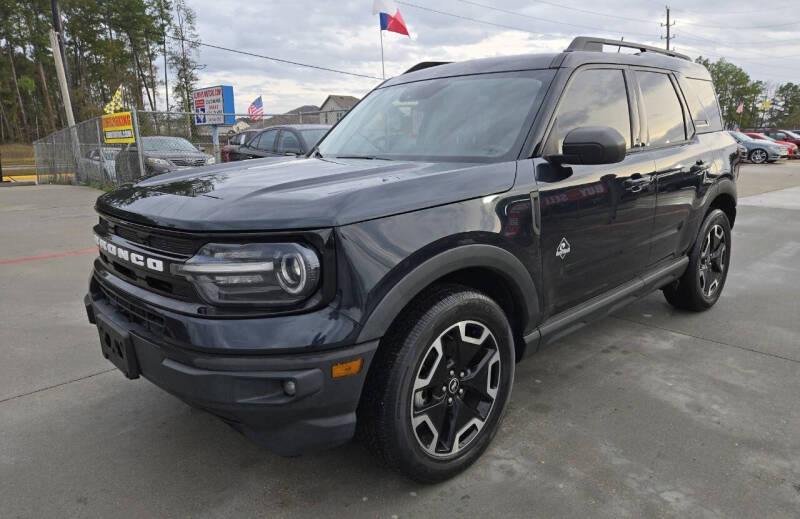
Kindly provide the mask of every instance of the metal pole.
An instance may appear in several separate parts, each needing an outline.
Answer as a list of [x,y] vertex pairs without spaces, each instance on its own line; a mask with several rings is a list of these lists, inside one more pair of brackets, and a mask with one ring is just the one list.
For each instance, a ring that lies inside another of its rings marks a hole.
[[140,177],[144,177],[145,173],[144,163],[142,153],[142,147],[143,143],[141,142],[137,112],[135,108],[131,112],[133,125],[134,129],[134,136],[137,146],[136,145],[137,150],[138,160],[140,171]]
[[379,27],[380,36],[381,50],[382,73],[382,77],[385,81],[385,70],[384,57],[383,40],[382,35],[383,31],[384,30]]
[[211,126],[212,133],[213,153],[216,163],[220,163],[221,161],[219,144],[218,125],[215,124]]
[[2,163],[2,156],[0,152],[0,182],[4,182],[3,178]]
[[666,8],[666,50],[670,50],[670,10],[668,6]]
[[101,118],[96,118],[96,129],[98,146],[98,150],[100,162],[100,169],[99,173],[100,177],[100,183],[105,184],[104,172],[105,170],[105,159],[103,155],[103,144],[101,124]]

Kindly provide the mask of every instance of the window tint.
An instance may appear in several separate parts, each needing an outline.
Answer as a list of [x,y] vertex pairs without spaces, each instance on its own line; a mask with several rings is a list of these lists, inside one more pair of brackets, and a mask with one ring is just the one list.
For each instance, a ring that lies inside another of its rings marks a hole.
[[698,79],[686,79],[683,84],[687,86],[687,90],[685,95],[696,129],[698,133],[704,133],[712,131],[720,131],[722,128],[722,120],[712,82]]
[[557,153],[561,153],[564,137],[573,129],[586,126],[607,126],[617,130],[625,137],[627,148],[631,148],[631,129],[630,116],[625,79],[622,71],[614,69],[591,69],[580,72],[572,80],[561,102],[551,135],[548,143],[557,143]]
[[301,153],[301,147],[298,139],[293,132],[285,130],[280,133],[278,148],[278,153]]
[[269,130],[262,133],[258,138],[257,142],[255,142],[255,147],[260,150],[270,152],[274,150],[274,143],[277,132],[277,130]]
[[648,129],[647,145],[652,146],[661,146],[682,141],[686,139],[683,114],[683,110],[676,92],[667,74],[653,72],[635,71],[637,76],[644,99],[644,105]]

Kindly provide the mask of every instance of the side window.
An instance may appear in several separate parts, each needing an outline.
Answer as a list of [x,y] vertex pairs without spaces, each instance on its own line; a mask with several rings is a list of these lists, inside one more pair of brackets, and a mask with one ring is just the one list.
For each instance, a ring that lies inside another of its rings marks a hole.
[[561,153],[564,137],[573,129],[586,126],[608,126],[617,130],[625,137],[627,148],[631,148],[631,130],[630,113],[625,80],[622,70],[616,69],[591,69],[579,72],[571,81],[561,101],[548,143],[557,143],[557,153]]
[[662,146],[685,140],[686,136],[683,114],[683,110],[676,91],[668,75],[663,73],[655,72],[635,71],[643,95],[648,131],[647,146]]
[[277,152],[282,154],[285,153],[301,153],[301,147],[298,139],[293,132],[284,129],[280,134]]
[[258,141],[256,142],[254,147],[260,150],[270,152],[274,151],[274,143],[277,132],[277,130],[269,130],[264,132],[258,137]]
[[770,133],[769,136],[777,140],[786,140],[787,138],[786,134],[782,133]]
[[722,130],[722,120],[713,85],[711,81],[686,78],[682,84],[686,86],[688,91],[685,92],[685,96],[698,133]]

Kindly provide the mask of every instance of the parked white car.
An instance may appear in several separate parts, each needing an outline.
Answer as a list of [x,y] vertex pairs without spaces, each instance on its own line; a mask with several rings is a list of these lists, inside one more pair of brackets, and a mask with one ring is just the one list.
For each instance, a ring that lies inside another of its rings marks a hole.
[[80,161],[81,171],[84,175],[88,175],[89,181],[96,181],[104,183],[116,183],[115,159],[120,150],[118,148],[106,147],[98,149],[93,149],[87,152]]

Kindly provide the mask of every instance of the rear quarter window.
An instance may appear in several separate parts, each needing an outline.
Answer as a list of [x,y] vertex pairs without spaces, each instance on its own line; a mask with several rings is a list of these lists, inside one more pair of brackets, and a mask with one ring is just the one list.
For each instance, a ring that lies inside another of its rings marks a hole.
[[706,133],[722,130],[722,118],[712,82],[708,80],[685,78],[683,84],[687,88],[686,99],[697,133]]

